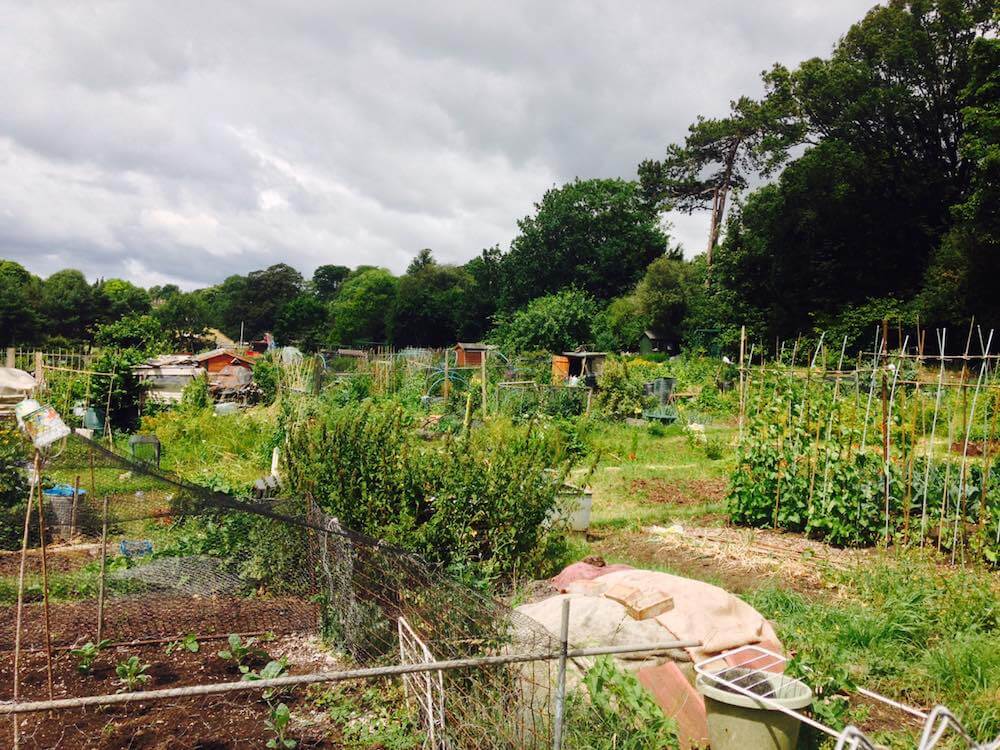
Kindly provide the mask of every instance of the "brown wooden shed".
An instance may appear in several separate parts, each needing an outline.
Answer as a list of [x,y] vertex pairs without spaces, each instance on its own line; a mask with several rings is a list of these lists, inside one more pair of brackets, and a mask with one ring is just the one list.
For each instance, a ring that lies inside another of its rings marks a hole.
[[455,345],[456,357],[456,368],[469,367],[479,367],[486,352],[496,349],[496,346],[486,344],[481,342],[473,343],[466,343],[460,342]]
[[589,376],[599,377],[603,369],[607,354],[603,352],[564,352],[559,355],[552,355],[552,380],[554,384],[561,383],[571,377],[585,378]]
[[198,355],[195,359],[200,367],[205,368],[210,375],[219,372],[229,365],[241,366],[251,371],[253,366],[253,360],[248,357],[227,349],[217,349]]

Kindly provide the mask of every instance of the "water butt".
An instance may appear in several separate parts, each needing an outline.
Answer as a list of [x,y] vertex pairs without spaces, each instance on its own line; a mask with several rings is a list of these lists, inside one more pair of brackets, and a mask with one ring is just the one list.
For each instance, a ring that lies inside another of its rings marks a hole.
[[[796,717],[770,707],[758,698],[739,693],[700,674],[696,681],[696,687],[705,700],[709,739],[712,750],[795,750],[801,721]],[[745,687],[758,695],[766,695],[768,699],[786,708],[798,711],[809,706],[812,700],[811,690],[802,683],[779,674],[764,673],[738,668],[730,668],[719,674],[726,680]]]

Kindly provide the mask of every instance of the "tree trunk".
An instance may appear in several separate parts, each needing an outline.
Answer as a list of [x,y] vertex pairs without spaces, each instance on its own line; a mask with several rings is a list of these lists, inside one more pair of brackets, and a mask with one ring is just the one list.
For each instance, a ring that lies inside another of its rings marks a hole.
[[721,225],[730,188],[735,161],[742,139],[737,139],[732,145],[726,156],[725,163],[725,169],[721,183],[716,188],[713,194],[709,241],[706,253],[707,268],[706,281],[706,286],[710,285],[714,249],[717,245],[721,229]]

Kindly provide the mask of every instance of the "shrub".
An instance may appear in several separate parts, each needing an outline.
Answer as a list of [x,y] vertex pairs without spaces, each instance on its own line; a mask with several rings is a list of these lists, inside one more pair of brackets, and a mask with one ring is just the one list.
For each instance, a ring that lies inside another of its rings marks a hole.
[[198,376],[185,386],[182,392],[181,399],[181,406],[192,409],[203,409],[209,406],[211,402],[208,385],[208,380],[206,376]]
[[23,529],[23,517],[28,495],[28,486],[27,477],[21,465],[28,459],[28,444],[12,422],[0,423],[0,549],[15,549],[20,546]]
[[600,389],[597,394],[597,405],[599,410],[606,415],[619,418],[640,416],[648,401],[644,393],[644,386],[648,369],[641,361],[617,357],[608,357],[600,379]]
[[531,427],[506,426],[502,431],[478,430],[463,438],[452,438],[430,445],[419,442],[411,417],[395,403],[367,403],[342,407],[320,406],[286,417],[288,452],[297,459],[285,469],[292,493],[311,496],[322,509],[338,518],[344,526],[417,552],[460,573],[486,580],[511,573],[514,568],[535,567],[557,542],[554,534],[545,521],[554,506],[559,477],[550,473],[551,450],[546,441],[535,436]]
[[260,357],[254,362],[252,370],[254,381],[261,392],[261,403],[270,404],[274,402],[278,392],[280,369],[279,365],[270,357]]
[[535,299],[509,317],[500,320],[490,339],[498,343],[503,351],[513,353],[536,350],[561,351],[574,349],[591,341],[591,327],[598,311],[597,304],[590,295],[575,289],[565,289],[560,292]]

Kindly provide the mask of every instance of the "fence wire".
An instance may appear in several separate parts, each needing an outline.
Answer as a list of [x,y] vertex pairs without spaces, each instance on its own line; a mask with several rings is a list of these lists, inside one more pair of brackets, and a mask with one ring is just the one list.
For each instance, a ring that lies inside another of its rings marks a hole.
[[[510,653],[558,654],[559,644],[542,626],[499,602],[458,583],[417,556],[342,528],[336,520],[300,498],[247,502],[181,481],[146,465],[123,458],[76,434],[44,465],[43,480],[81,488],[77,498],[46,496],[49,593],[49,640],[53,654],[53,696],[60,698],[231,681],[261,673],[268,661],[286,659],[289,674],[400,663],[400,619],[412,637],[403,643],[403,656],[413,660],[415,642],[429,659],[444,660]],[[434,745],[426,736],[419,703],[399,679],[379,689],[384,700],[373,700],[370,685],[313,686],[279,696],[295,717],[291,733],[302,747],[349,747],[352,731],[387,731],[393,705],[410,706],[401,718],[428,747],[514,748],[551,746],[555,667],[548,662],[436,673]],[[20,716],[20,747],[248,747],[276,736],[266,726],[278,698],[254,693],[231,694]],[[39,551],[27,556],[18,700],[49,699]],[[16,636],[16,589],[0,591],[0,701],[13,699],[13,653]],[[108,534],[104,605],[100,606],[101,535],[106,501]],[[147,666],[133,686],[115,670],[132,656]],[[6,581],[16,580],[21,555],[12,553],[0,558]],[[88,670],[82,667],[81,646],[105,641]],[[230,641],[234,633],[248,652],[238,664]],[[2,745],[12,745],[12,723],[5,722]]]

